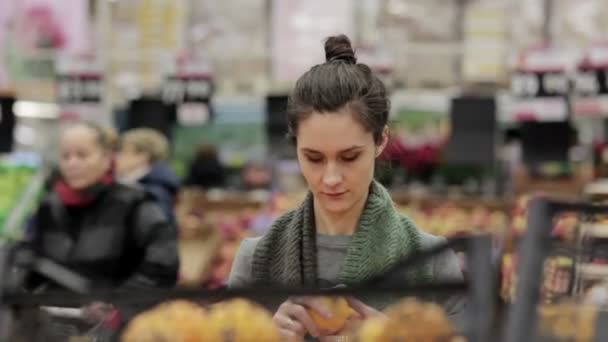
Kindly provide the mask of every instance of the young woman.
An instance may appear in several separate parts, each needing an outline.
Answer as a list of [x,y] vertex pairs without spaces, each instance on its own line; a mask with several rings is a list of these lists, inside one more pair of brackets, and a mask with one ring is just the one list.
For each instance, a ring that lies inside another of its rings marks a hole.
[[[60,140],[59,177],[46,197],[41,203],[32,221],[27,245],[37,255],[51,260],[88,279],[94,289],[130,289],[146,287],[171,287],[176,283],[179,266],[177,247],[177,235],[175,227],[169,224],[161,209],[143,191],[114,182],[112,167],[112,153],[107,136],[101,128],[91,124],[79,124],[65,129]],[[59,286],[46,279],[33,275],[29,279],[27,287],[38,291]]]
[[[267,234],[260,238],[245,240],[239,249],[229,281],[231,287],[259,286],[268,283],[283,286],[315,286],[323,288],[339,285],[354,285],[382,274],[408,255],[440,244],[443,240],[420,231],[410,220],[397,212],[387,191],[373,179],[376,159],[385,148],[389,134],[387,124],[389,109],[389,101],[383,84],[365,64],[357,63],[350,41],[345,35],[328,38],[325,44],[326,62],[313,67],[298,80],[289,101],[288,114],[289,133],[297,149],[297,156],[301,170],[310,190],[308,197],[299,207],[278,219]],[[313,298],[292,298],[284,302],[275,313],[274,320],[286,337],[303,337],[308,335],[326,340],[307,313],[306,308],[312,308],[322,313],[326,310]],[[422,284],[436,281],[457,280],[463,278],[456,256],[450,251],[403,275],[404,282]],[[349,299],[351,306],[364,318],[382,314],[378,311],[391,303],[391,298],[370,298]],[[459,297],[435,299],[441,301],[450,316],[462,311],[463,303]]]

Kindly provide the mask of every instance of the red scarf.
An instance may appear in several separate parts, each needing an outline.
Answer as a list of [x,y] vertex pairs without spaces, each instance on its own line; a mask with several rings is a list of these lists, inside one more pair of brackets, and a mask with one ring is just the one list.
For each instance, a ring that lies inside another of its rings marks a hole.
[[109,172],[95,185],[85,190],[77,190],[70,187],[65,181],[61,179],[56,182],[54,186],[54,190],[58,195],[64,204],[65,205],[71,207],[87,207],[95,201],[99,193],[98,189],[103,188],[113,183],[114,179],[112,173]]

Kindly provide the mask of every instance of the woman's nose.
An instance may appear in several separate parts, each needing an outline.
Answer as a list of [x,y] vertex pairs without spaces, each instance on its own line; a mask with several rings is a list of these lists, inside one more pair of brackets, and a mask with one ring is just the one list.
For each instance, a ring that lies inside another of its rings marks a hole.
[[73,167],[77,165],[79,161],[78,162],[78,158],[71,156],[64,159],[64,162],[67,167]]
[[342,181],[342,177],[341,172],[337,166],[335,164],[329,163],[323,174],[323,181],[324,185],[329,187],[333,187],[341,183]]

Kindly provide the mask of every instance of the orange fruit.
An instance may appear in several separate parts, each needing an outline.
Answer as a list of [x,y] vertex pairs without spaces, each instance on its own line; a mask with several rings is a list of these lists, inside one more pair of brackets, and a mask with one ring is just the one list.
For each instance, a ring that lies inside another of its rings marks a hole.
[[135,317],[129,324],[121,340],[123,342],[195,342],[204,341],[203,338],[206,332],[205,326],[206,314],[203,308],[195,304],[184,301],[179,300],[171,302],[165,303],[158,306]]
[[382,318],[372,318],[365,321],[359,329],[357,335],[357,342],[379,342],[383,341],[383,337],[385,332],[387,323],[386,319]]
[[375,319],[365,322],[363,327],[359,331],[359,342],[398,341],[418,341],[422,342],[439,341],[449,341],[455,336],[455,332],[447,316],[442,308],[436,304],[421,302],[415,299],[403,299],[397,304],[386,310],[387,319],[375,321]]
[[278,330],[273,321],[270,313],[265,309],[256,303],[241,299],[236,299],[228,301],[222,302],[213,306],[208,315],[206,323],[207,334],[205,338],[202,342],[256,342],[260,341],[275,342],[283,341]]
[[321,297],[319,300],[328,310],[332,315],[329,320],[315,310],[311,308],[307,310],[310,316],[319,329],[326,334],[333,334],[343,329],[354,311],[349,305],[346,299],[342,297]]

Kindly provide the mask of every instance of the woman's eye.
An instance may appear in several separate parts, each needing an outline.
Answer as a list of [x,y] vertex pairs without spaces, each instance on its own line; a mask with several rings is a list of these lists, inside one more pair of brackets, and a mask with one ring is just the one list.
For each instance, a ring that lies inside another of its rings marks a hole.
[[315,163],[320,163],[323,159],[322,157],[308,156],[307,157],[307,158],[310,162]]
[[356,160],[359,156],[358,154],[354,155],[350,155],[344,156],[341,158],[346,162],[352,162]]
[[87,157],[87,153],[81,151],[77,153],[77,155],[79,159],[83,159]]

